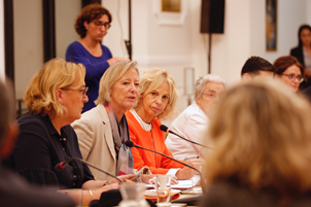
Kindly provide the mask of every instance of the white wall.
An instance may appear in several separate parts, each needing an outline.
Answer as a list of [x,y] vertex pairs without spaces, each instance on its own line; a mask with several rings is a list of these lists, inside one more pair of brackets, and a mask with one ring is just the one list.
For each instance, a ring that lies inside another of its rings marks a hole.
[[[310,10],[310,0],[298,0],[294,1],[290,0],[278,0],[278,14],[277,19],[278,23],[277,46],[277,52],[266,52],[265,55],[266,59],[273,63],[279,56],[290,55],[290,49],[298,45],[298,38],[297,33],[300,25],[307,23],[311,25],[311,21],[308,21],[308,14]],[[309,16],[310,19],[310,13]]]
[[[265,45],[265,0],[226,0],[225,9],[225,23],[224,34],[212,34],[212,73],[217,74],[225,78],[230,85],[235,82],[240,81],[240,70],[247,58],[253,55],[261,56],[272,62],[279,56],[288,54],[290,49],[297,44],[297,31],[299,26],[304,23],[311,23],[311,1],[307,0],[278,0],[278,25],[277,52],[266,52]],[[164,14],[157,10],[160,0],[132,0],[132,29],[133,59],[138,61],[140,70],[143,71],[150,68],[157,67],[165,69],[174,76],[181,95],[183,94],[183,71],[185,67],[195,67],[195,78],[207,73],[207,59],[208,35],[200,33],[201,0],[182,0],[184,6],[182,11],[183,19],[181,24],[161,24],[165,18],[171,20],[173,15]],[[42,24],[41,11],[41,0],[14,0],[14,6],[19,7],[18,18],[14,21],[16,36],[21,36],[25,40],[14,43],[22,52],[16,51],[15,56],[24,59],[14,65],[22,72],[16,72],[16,81],[20,85],[16,88],[24,89],[29,81],[24,78],[26,74],[33,73],[41,66],[43,55],[42,48],[42,31],[37,27]],[[124,43],[124,39],[128,39],[128,0],[104,0],[103,5],[109,9],[113,16],[112,26],[103,41],[111,50],[114,56],[126,57],[127,53]],[[178,109],[182,110],[186,105],[186,97],[181,96]],[[32,8],[27,7],[25,2],[32,2]],[[3,44],[3,32],[0,31],[0,40]],[[0,55],[3,59],[3,47],[0,46]],[[17,94],[21,96],[24,91],[20,90]],[[27,26],[25,22],[32,22]],[[4,67],[0,72],[4,74]]]
[[42,0],[13,0],[14,18],[14,52],[15,78],[15,82],[16,98],[18,99],[22,98],[28,84],[31,78],[41,67],[44,61],[43,56],[43,31],[42,27],[43,23],[42,12]]

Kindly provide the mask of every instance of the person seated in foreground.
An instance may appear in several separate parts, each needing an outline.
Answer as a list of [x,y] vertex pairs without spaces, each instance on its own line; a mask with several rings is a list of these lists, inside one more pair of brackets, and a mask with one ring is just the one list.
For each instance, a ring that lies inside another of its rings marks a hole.
[[[82,159],[78,144],[77,137],[74,131],[70,125],[73,121],[80,118],[84,102],[88,102],[87,91],[87,87],[85,87],[85,67],[81,64],[70,63],[60,59],[52,59],[43,65],[43,66],[33,77],[24,95],[24,100],[30,112],[22,116],[17,120],[20,126],[20,134],[17,140],[15,148],[11,156],[3,161],[3,164],[19,173],[29,181],[36,184],[47,187],[56,186],[60,189],[69,188],[83,188],[83,204],[88,206],[89,200],[98,199],[102,193],[111,189],[119,189],[119,181],[115,179],[112,181],[103,181],[95,180],[87,165],[77,160],[73,160],[67,164],[65,168],[60,172],[54,167],[58,164],[74,157]],[[130,178],[135,175],[124,175],[122,179]]]
[[209,123],[209,114],[214,111],[214,106],[217,104],[219,96],[222,94],[225,89],[225,80],[219,76],[215,75],[208,74],[201,77],[196,81],[195,86],[195,97],[196,103],[189,106],[173,121],[170,127],[170,130],[187,139],[195,142],[200,144],[205,143],[211,148],[204,149],[204,147],[197,145],[191,143],[184,140],[173,134],[169,133],[165,142],[168,148],[172,153],[176,159],[180,159],[185,160],[195,158],[203,158],[201,153],[211,149],[213,145],[211,141],[202,135],[206,133]]
[[260,57],[256,56],[253,56],[248,59],[247,60],[243,66],[241,72],[241,76],[242,80],[246,80],[253,79],[260,77],[273,78],[275,70],[274,66],[268,61]]
[[[36,186],[30,184],[17,174],[1,166],[0,167],[0,206],[11,207],[74,207],[75,205],[73,201],[68,197],[59,193]],[[9,156],[12,151],[19,132],[18,124],[15,121],[15,106],[12,87],[0,80],[0,112],[1,116],[0,121],[0,160]],[[5,81],[9,83],[9,80]]]
[[[144,72],[140,81],[140,92],[138,97],[138,101],[132,110],[126,112],[126,116],[128,121],[131,140],[133,143],[149,149],[157,151],[169,156],[173,157],[172,153],[167,148],[165,144],[165,139],[164,132],[160,130],[161,121],[160,120],[168,117],[173,113],[176,106],[177,94],[174,80],[165,70],[159,69],[151,69]],[[134,159],[134,168],[139,170],[147,165],[153,174],[168,174],[176,176],[179,179],[188,179],[192,177],[194,173],[191,169],[163,156],[146,150],[133,147],[132,151]]]
[[208,136],[214,141],[214,149],[207,159],[207,170],[206,177],[208,185],[201,206],[250,206],[254,207],[269,206],[311,206],[311,179],[310,175],[311,169],[311,129],[310,125],[311,117],[311,110],[310,103],[303,97],[288,90],[279,82],[268,80],[244,82],[227,90],[219,102],[215,114],[211,119]]

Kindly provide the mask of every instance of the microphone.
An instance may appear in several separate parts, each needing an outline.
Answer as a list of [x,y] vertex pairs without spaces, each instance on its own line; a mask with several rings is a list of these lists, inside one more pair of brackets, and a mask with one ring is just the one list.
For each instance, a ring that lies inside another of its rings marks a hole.
[[204,182],[202,174],[199,170],[188,164],[182,162],[176,159],[166,155],[160,152],[146,148],[143,147],[139,145],[133,143],[133,142],[129,140],[125,142],[125,144],[126,146],[131,148],[134,147],[138,148],[152,152],[153,152],[160,155],[165,157],[176,162],[192,169],[198,172],[201,178],[201,183],[202,189],[203,191]]
[[54,169],[57,171],[60,171],[64,169],[68,163],[72,161],[72,160],[76,160],[81,162],[100,171],[108,175],[108,176],[112,177],[116,179],[120,182],[121,185],[124,182],[121,179],[114,175],[101,169],[98,167],[82,159],[76,157],[72,157],[67,160],[63,162],[61,162],[55,165]]
[[207,146],[193,141],[187,139],[183,137],[172,131],[166,126],[162,124],[160,127],[160,131],[161,130],[165,132],[173,134],[184,140],[197,145],[201,146],[206,148],[213,149],[213,148]]

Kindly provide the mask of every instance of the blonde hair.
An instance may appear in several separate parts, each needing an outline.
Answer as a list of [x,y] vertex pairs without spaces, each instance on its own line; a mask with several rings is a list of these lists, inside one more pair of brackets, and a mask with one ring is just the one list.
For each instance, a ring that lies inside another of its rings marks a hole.
[[56,58],[57,59],[52,59],[44,64],[42,68],[33,76],[23,98],[29,111],[34,114],[38,114],[45,115],[49,112],[54,116],[65,116],[67,113],[67,108],[57,101],[55,91],[60,88],[67,88],[72,85],[74,81],[78,78],[82,86],[84,82],[85,72],[86,74],[85,67],[81,64],[77,64],[66,61],[62,59]]
[[311,168],[311,129],[310,125],[311,109],[309,102],[305,99],[289,91],[284,90],[279,84],[274,81],[262,80],[259,82],[253,80],[253,82],[246,82],[238,85],[228,90],[219,102],[215,115],[211,120],[208,136],[212,138],[214,142],[214,150],[211,155],[207,158],[207,180],[209,184],[219,179],[236,179],[241,184],[255,190],[261,190],[267,188],[275,190],[284,196],[304,192],[308,189],[311,189],[311,180],[310,176]]
[[166,107],[161,114],[159,114],[157,118],[162,119],[168,118],[175,113],[176,109],[176,104],[178,96],[175,85],[175,82],[172,76],[170,76],[165,70],[154,68],[156,69],[151,69],[144,72],[141,77],[140,84],[140,93],[137,102],[133,108],[136,109],[140,107],[142,100],[142,98],[165,83],[168,83],[170,88],[169,101]]
[[105,103],[110,101],[110,93],[112,88],[116,81],[120,79],[123,75],[127,73],[129,70],[134,69],[137,73],[139,76],[139,72],[137,68],[136,69],[137,62],[135,61],[129,62],[131,61],[123,61],[115,63],[108,68],[100,80],[99,95],[96,101],[95,102],[96,105],[101,104],[105,104]]

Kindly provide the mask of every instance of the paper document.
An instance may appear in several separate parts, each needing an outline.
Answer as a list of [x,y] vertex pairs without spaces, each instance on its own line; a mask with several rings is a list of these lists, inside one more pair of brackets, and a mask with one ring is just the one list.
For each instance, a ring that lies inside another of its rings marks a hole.
[[[198,175],[194,175],[191,179],[185,180],[178,180],[179,183],[171,186],[173,190],[174,189],[178,189],[183,190],[189,189],[197,185],[200,181],[200,176]],[[154,185],[150,184],[146,184],[146,188],[151,189],[149,188],[154,188]]]

